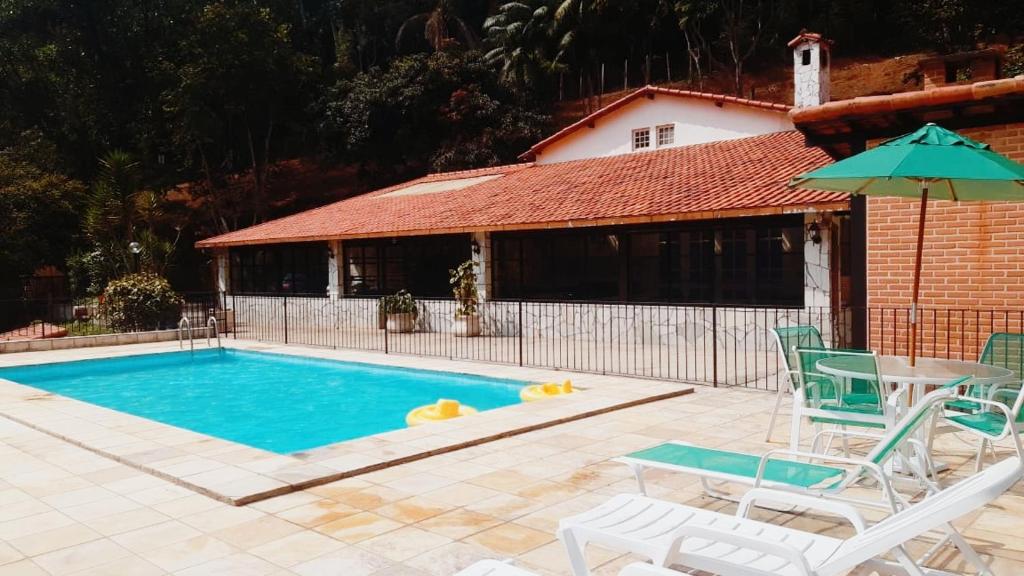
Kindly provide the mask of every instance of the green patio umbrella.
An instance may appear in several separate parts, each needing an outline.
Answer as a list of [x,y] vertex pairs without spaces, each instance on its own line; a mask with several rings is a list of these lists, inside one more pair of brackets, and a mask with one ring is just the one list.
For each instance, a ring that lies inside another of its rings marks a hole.
[[991,151],[989,145],[972,140],[930,123],[912,133],[889,140],[876,147],[841,161],[794,177],[789,186],[862,195],[921,198],[911,309],[910,360],[912,366],[916,362],[917,311],[926,209],[928,198],[957,201],[1024,201],[1024,166]]

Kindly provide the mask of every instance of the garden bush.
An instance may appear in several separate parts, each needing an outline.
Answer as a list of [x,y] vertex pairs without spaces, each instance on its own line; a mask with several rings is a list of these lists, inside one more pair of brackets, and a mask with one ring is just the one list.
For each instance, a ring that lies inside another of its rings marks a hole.
[[183,298],[174,291],[166,279],[160,276],[148,273],[139,273],[125,276],[110,282],[103,293],[102,312],[113,329],[120,331],[133,331],[150,330],[174,326],[184,303]]

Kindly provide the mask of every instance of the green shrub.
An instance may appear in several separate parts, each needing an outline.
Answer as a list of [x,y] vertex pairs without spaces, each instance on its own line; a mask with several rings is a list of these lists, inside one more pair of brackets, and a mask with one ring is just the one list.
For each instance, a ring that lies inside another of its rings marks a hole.
[[379,303],[379,310],[384,314],[396,314],[407,313],[412,314],[414,318],[418,318],[419,311],[415,300],[410,293],[405,290],[401,290],[394,295],[387,295],[380,298]]
[[158,329],[162,327],[171,327],[175,325],[184,303],[183,298],[174,291],[165,278],[149,273],[139,273],[125,276],[110,282],[104,292],[101,310],[113,329],[120,331],[136,331]]
[[477,287],[477,277],[473,261],[468,259],[457,268],[449,271],[450,277],[450,282],[457,305],[455,313],[456,317],[476,315],[479,302]]

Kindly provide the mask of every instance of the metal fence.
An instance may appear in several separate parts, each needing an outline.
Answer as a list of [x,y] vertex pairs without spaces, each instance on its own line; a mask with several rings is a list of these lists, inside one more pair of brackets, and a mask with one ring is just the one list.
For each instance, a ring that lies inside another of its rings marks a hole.
[[[729,385],[774,390],[780,385],[781,362],[769,329],[782,325],[814,325],[831,346],[871,348],[882,354],[906,355],[909,348],[909,312],[907,308],[883,307],[862,309],[738,307],[626,303],[508,301],[483,301],[479,307],[481,335],[471,337],[459,336],[455,323],[456,302],[449,299],[417,299],[418,315],[410,333],[389,328],[375,298],[330,299],[322,296],[228,295],[204,293],[186,295],[185,311],[194,326],[204,325],[212,309],[221,327],[239,339],[415,355],[670,380],[713,385]],[[966,309],[924,309],[920,311],[918,340],[921,356],[964,359],[975,359],[992,332],[1024,332],[1024,310]],[[93,301],[40,302],[0,301],[0,326],[37,321],[36,332],[22,337],[39,337],[38,322],[71,335],[112,332]],[[8,331],[7,340],[20,337]]]
[[479,304],[481,335],[473,337],[460,337],[454,324],[456,303],[449,299],[417,299],[419,315],[411,332],[400,332],[388,327],[375,298],[326,299],[322,297],[234,295],[226,299],[233,312],[234,334],[237,338],[275,342],[502,363],[536,367],[703,383],[775,389],[778,384],[779,358],[768,330],[779,324],[813,324],[841,344],[849,344],[848,313],[822,308],[750,308],[624,303],[510,301],[490,301]]
[[[56,298],[35,299],[27,298],[0,300],[0,340],[14,340],[110,334],[120,331],[104,313],[101,300],[96,297]],[[224,311],[226,296],[212,292],[183,294],[185,302],[181,312],[188,317],[193,326],[205,326],[211,311]],[[168,320],[167,324],[152,328],[177,328],[177,320]]]

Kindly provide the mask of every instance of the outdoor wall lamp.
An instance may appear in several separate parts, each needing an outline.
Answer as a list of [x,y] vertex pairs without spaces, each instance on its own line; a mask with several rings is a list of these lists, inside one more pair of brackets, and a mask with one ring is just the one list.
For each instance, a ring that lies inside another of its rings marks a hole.
[[472,239],[471,242],[471,249],[473,254],[475,255],[479,255],[481,251],[481,247],[479,243],[476,239]]
[[816,220],[807,226],[808,239],[815,244],[820,244],[822,241],[821,228],[819,222]]

